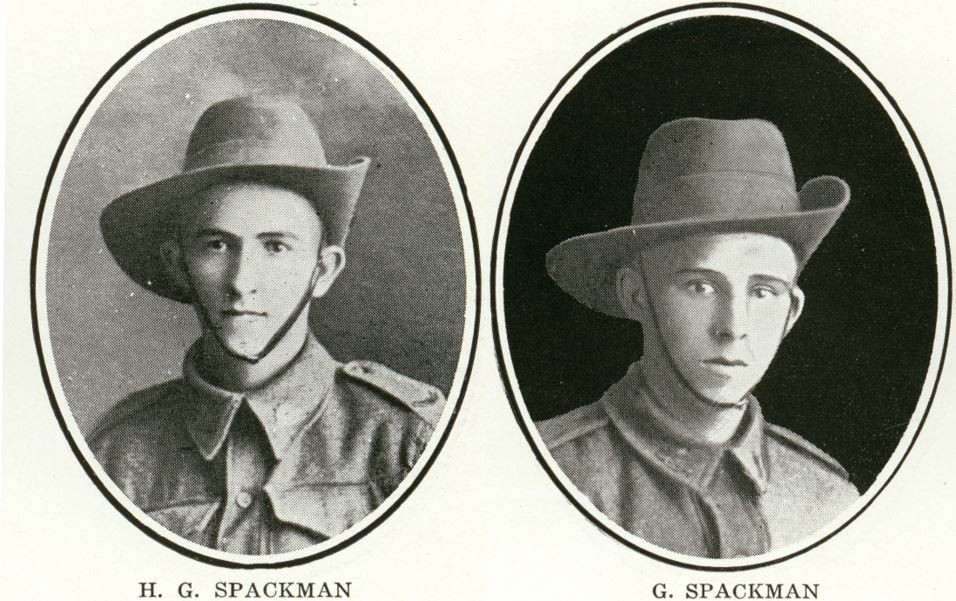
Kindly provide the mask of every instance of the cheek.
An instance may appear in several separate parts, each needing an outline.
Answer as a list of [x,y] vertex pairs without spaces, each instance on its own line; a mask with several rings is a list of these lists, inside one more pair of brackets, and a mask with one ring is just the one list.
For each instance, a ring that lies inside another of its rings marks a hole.
[[665,300],[661,312],[662,325],[668,346],[676,351],[680,350],[684,354],[688,353],[695,354],[696,349],[701,349],[707,338],[707,333],[713,318],[714,305],[706,300],[693,300],[675,295]]
[[315,258],[309,255],[303,254],[291,256],[283,260],[276,261],[272,266],[274,271],[292,282],[300,282],[308,280],[316,264]]
[[308,261],[302,256],[276,260],[266,265],[261,275],[263,287],[274,291],[280,297],[287,296],[297,301],[304,288],[309,285],[315,264]]
[[753,308],[753,326],[750,330],[753,348],[760,353],[760,357],[764,362],[769,363],[781,342],[784,334],[790,309],[789,302],[784,299],[763,303]]
[[229,262],[225,257],[215,256],[210,257],[199,257],[190,259],[187,264],[193,285],[198,291],[213,289],[221,287],[228,278],[229,268]]

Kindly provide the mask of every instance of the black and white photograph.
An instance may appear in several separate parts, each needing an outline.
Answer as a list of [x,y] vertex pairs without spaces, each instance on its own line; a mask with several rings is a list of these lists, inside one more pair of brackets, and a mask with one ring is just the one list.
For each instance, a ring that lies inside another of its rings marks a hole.
[[240,17],[178,31],[138,61],[90,106],[57,194],[46,207],[45,262],[37,266],[41,290],[37,310],[49,340],[42,345],[56,403],[84,462],[119,509],[157,539],[193,555],[246,564],[306,558],[331,549],[408,494],[448,428],[469,366],[475,316],[475,260],[468,208],[451,158],[419,101],[374,53],[328,24]]
[[576,506],[622,541],[665,560],[694,565],[745,566],[798,554],[844,525],[885,485],[922,420],[937,375],[948,275],[942,241],[931,217],[937,202],[919,179],[923,165],[893,121],[894,113],[841,59],[797,31],[751,16],[678,18],[656,27],[622,33],[573,70],[526,141],[508,192],[507,220],[499,223],[496,280],[498,339],[518,416],[544,465]]
[[738,2],[508,0],[273,0],[7,2],[3,62],[4,198],[0,396],[0,601],[126,601],[330,599],[365,601],[687,601],[793,599],[847,601],[949,599],[956,551],[956,371],[951,360],[953,293],[950,235],[956,189],[955,5],[937,0],[754,0]]

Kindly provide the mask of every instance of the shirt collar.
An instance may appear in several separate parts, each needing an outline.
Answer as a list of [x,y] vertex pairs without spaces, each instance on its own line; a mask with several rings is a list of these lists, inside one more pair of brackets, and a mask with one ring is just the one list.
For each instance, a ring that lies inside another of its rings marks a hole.
[[612,423],[633,450],[665,472],[702,493],[711,481],[714,473],[725,459],[733,459],[761,494],[766,490],[768,478],[763,416],[758,401],[751,396],[739,430],[729,442],[723,445],[706,445],[685,440],[673,434],[677,429],[671,417],[653,404],[643,377],[640,362],[633,364],[626,376],[607,390],[601,401]]
[[281,458],[293,440],[316,414],[326,397],[339,364],[310,333],[301,351],[286,368],[260,387],[243,391],[229,391],[210,383],[200,375],[197,362],[202,349],[199,340],[190,348],[184,360],[183,371],[184,378],[195,396],[195,402],[191,403],[187,428],[198,449],[207,460],[212,460],[224,444],[235,415],[245,401],[261,424],[276,457]]

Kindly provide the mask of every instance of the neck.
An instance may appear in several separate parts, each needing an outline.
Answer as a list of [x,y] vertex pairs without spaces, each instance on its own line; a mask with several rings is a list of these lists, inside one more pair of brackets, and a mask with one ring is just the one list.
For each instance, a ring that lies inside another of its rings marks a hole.
[[668,418],[669,426],[677,436],[710,445],[724,444],[737,433],[746,410],[746,403],[721,405],[709,403],[702,399],[693,391],[688,389],[682,380],[675,374],[669,362],[657,353],[648,353],[642,360],[644,381],[647,386],[650,400],[660,412]]
[[308,334],[308,315],[306,311],[272,349],[269,353],[254,363],[236,357],[226,352],[213,334],[208,331],[204,332],[202,340],[202,355],[197,367],[204,378],[211,383],[227,390],[238,391],[260,387],[283,370],[296,358],[306,342]]

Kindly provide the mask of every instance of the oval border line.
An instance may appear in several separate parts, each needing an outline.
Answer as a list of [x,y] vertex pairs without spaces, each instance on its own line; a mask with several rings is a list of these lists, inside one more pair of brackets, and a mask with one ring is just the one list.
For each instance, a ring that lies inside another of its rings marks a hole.
[[[890,94],[857,57],[826,33],[794,16],[772,9],[742,3],[700,3],[665,10],[635,22],[604,39],[586,53],[560,81],[537,112],[519,146],[509,172],[499,208],[492,245],[491,272],[492,330],[499,370],[515,417],[535,456],[552,481],[570,502],[605,534],[633,549],[668,564],[699,570],[722,572],[745,570],[776,564],[811,550],[832,537],[856,519],[885,488],[900,469],[924,425],[938,387],[947,348],[947,335],[950,329],[952,292],[950,248],[938,189],[925,154],[911,126]],[[629,533],[592,507],[586,497],[576,490],[547,452],[525,406],[507,345],[507,335],[504,317],[503,268],[510,215],[518,184],[531,151],[550,118],[565,96],[593,66],[620,46],[648,31],[675,21],[708,16],[730,16],[750,18],[788,29],[823,49],[849,69],[853,76],[866,86],[883,107],[909,152],[923,189],[936,244],[937,288],[938,299],[936,333],[927,372],[916,409],[900,442],[875,482],[860,500],[831,522],[830,526],[796,545],[763,555],[742,560],[691,558],[652,545]]]
[[[111,66],[90,91],[74,115],[56,150],[44,184],[37,213],[30,264],[30,296],[33,331],[43,381],[58,423],[73,453],[97,488],[123,516],[152,539],[185,556],[215,566],[234,568],[280,568],[298,565],[330,555],[361,539],[388,518],[413,492],[431,467],[446,442],[460,410],[471,375],[477,348],[480,319],[482,277],[477,233],[474,216],[458,161],[444,132],[422,96],[400,69],[372,44],[350,29],[332,20],[301,9],[268,3],[244,3],[203,10],[174,21],[143,39]],[[94,110],[90,110],[94,101],[111,93],[105,86],[120,81],[138,56],[161,39],[181,30],[183,35],[208,23],[258,18],[267,20],[271,14],[277,21],[311,28],[350,47],[375,65],[404,98],[427,131],[445,172],[458,216],[466,277],[464,325],[454,380],[439,426],[429,442],[423,458],[387,501],[344,535],[336,536],[326,542],[300,551],[270,556],[246,556],[224,553],[182,540],[172,540],[161,527],[148,525],[131,507],[97,465],[82,437],[68,408],[61,405],[55,383],[59,377],[48,367],[54,363],[45,347],[39,309],[42,300],[45,306],[45,277],[42,287],[38,286],[38,266],[47,253],[39,244],[47,237],[55,200],[48,208],[48,201],[55,182],[58,190],[68,161],[62,162],[64,153],[77,142]]]

